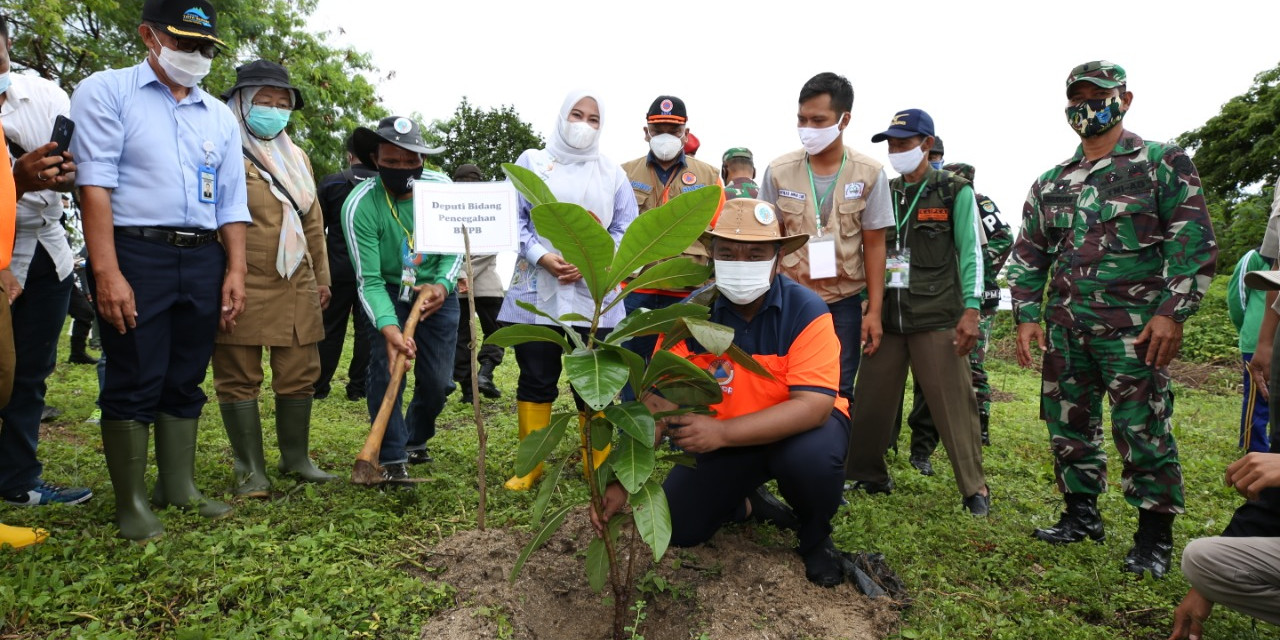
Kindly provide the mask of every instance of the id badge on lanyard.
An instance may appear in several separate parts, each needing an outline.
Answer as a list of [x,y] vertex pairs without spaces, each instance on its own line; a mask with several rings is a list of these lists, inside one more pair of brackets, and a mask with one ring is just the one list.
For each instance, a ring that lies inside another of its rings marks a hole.
[[414,253],[410,248],[406,239],[402,249],[403,263],[400,294],[399,299],[403,302],[412,302],[414,299],[414,287],[416,283],[417,268],[421,260],[420,254]]
[[885,288],[896,289],[909,289],[910,265],[910,248],[890,249],[886,252],[886,266],[885,270],[886,280]]
[[212,154],[214,147],[211,141],[205,141],[202,146],[205,153],[205,160],[203,164],[198,170],[198,181],[199,187],[198,200],[202,203],[217,204],[217,179],[215,169],[211,166]]
[[809,278],[815,280],[836,277],[836,244],[832,235],[812,236],[808,244],[810,269]]

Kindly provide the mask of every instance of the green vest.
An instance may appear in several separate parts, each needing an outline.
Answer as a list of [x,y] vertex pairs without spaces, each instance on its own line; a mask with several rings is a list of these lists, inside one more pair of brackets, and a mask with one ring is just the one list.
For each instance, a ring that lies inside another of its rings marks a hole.
[[[915,196],[915,189],[905,189],[902,176],[890,180],[891,194],[899,217],[909,215],[909,219],[901,225],[902,247],[910,250],[909,288],[886,288],[882,316],[884,331],[900,334],[954,328],[964,312],[964,300],[961,289],[958,256],[953,233],[953,206],[956,194],[970,182],[952,172],[931,169],[925,174],[923,190],[912,211],[906,212]],[[899,228],[896,224],[886,232],[886,247],[891,252],[898,246]]]

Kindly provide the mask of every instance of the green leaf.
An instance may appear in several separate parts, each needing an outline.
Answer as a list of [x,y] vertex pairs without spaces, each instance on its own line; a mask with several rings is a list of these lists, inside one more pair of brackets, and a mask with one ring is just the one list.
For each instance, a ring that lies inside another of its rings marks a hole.
[[594,593],[600,593],[607,580],[610,562],[607,552],[607,548],[604,538],[592,538],[588,546],[586,556],[586,569],[590,587]]
[[630,313],[616,325],[606,338],[607,342],[614,344],[620,344],[625,340],[638,335],[648,335],[666,332],[672,328],[676,320],[682,318],[707,318],[710,310],[700,305],[677,303],[664,308]]
[[573,322],[591,323],[591,319],[579,313],[568,313],[560,316],[559,320],[566,323]]
[[[660,388],[664,385],[683,379],[699,379],[709,381],[719,387],[706,371],[684,358],[666,350],[655,352],[646,373],[642,386],[645,390],[656,386]],[[680,405],[688,403],[675,402]]]
[[734,363],[745,368],[751,372],[771,380],[775,377],[750,355],[736,345],[731,345],[727,352],[727,354]]
[[612,424],[605,418],[601,417],[597,417],[592,419],[590,423],[591,445],[594,450],[601,451],[609,447],[612,442],[615,431]]
[[688,257],[677,257],[660,262],[645,270],[638,276],[630,280],[618,296],[605,310],[617,304],[627,295],[639,288],[658,289],[679,289],[699,286],[711,277],[711,266],[700,264]]
[[651,478],[637,492],[632,492],[629,499],[637,532],[653,551],[655,562],[660,560],[669,545],[672,532],[669,508],[662,486]]
[[620,430],[631,438],[652,448],[654,442],[656,426],[654,418],[648,409],[641,401],[631,401],[610,406],[605,409],[605,414],[609,421]]
[[708,352],[717,356],[723,355],[732,345],[732,341],[734,337],[734,330],[726,326],[706,320],[695,318],[685,318],[683,321],[695,340]]
[[527,475],[555,449],[563,438],[569,421],[577,414],[558,414],[553,416],[549,425],[545,428],[531,432],[520,442],[516,460],[516,475]]
[[532,507],[532,523],[534,527],[541,524],[548,503],[554,492],[569,457],[562,457],[558,463],[553,466],[550,472],[544,476],[539,486],[539,490]]
[[566,352],[572,349],[562,334],[547,326],[524,324],[517,324],[500,328],[485,339],[484,343],[504,348],[528,342],[539,341],[549,342],[557,344]]
[[646,364],[643,358],[638,354],[620,345],[607,342],[601,342],[597,343],[597,348],[617,354],[629,368],[628,382],[632,385],[633,389],[638,388],[642,380]]
[[537,206],[531,212],[532,220],[540,236],[548,241],[558,250],[565,260],[577,267],[595,302],[601,304],[606,294],[616,288],[616,284],[609,281],[609,267],[614,257],[615,244],[608,232],[592,214],[578,204],[562,203],[550,203]]
[[652,475],[656,464],[656,456],[652,444],[652,440],[648,443],[641,443],[631,438],[622,438],[610,455],[616,477],[626,490],[633,493],[640,490]]
[[636,270],[649,263],[677,256],[690,247],[706,229],[714,215],[723,197],[723,190],[718,187],[705,187],[682,194],[666,203],[639,216],[630,224],[619,245],[617,253],[610,268],[611,282],[610,289],[629,277]]
[[511,583],[515,582],[523,566],[531,554],[543,545],[555,532],[560,527],[569,511],[581,502],[567,505],[556,511],[527,546],[521,551],[513,568],[510,578]]
[[564,370],[574,388],[586,404],[599,412],[612,402],[627,381],[630,369],[621,356],[615,352],[607,350],[596,350],[578,349],[564,358]]
[[522,194],[532,207],[536,207],[545,204],[558,202],[555,197],[543,181],[531,170],[512,163],[503,163],[502,170],[511,181],[517,191]]

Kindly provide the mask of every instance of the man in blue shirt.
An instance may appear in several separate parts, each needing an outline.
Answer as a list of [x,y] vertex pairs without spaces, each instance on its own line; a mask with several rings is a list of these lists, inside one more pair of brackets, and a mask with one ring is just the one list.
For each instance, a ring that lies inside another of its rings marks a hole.
[[123,537],[141,541],[163,534],[163,527],[147,504],[145,474],[150,423],[155,424],[158,477],[152,501],[158,505],[198,509],[201,515],[213,518],[228,514],[229,506],[202,496],[193,481],[197,421],[207,398],[201,389],[219,325],[230,331],[244,306],[245,234],[249,218],[239,127],[228,107],[198,87],[223,43],[215,35],[216,13],[208,0],[146,0],[138,32],[149,55],[135,67],[98,72],[83,81],[72,96],[71,115],[78,125],[71,148],[78,164],[85,240],[88,248],[90,283],[104,330],[101,342],[108,366],[99,399],[104,452],[116,497],[117,521]]

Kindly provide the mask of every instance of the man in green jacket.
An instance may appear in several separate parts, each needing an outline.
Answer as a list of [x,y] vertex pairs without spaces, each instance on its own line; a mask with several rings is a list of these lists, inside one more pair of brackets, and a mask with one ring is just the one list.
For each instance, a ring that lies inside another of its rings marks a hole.
[[968,356],[979,336],[979,310],[984,289],[980,226],[973,190],[968,181],[952,173],[931,168],[927,158],[935,139],[932,117],[920,109],[898,111],[887,130],[872,137],[872,142],[888,141],[891,165],[901,176],[889,181],[895,222],[886,235],[885,293],[881,319],[884,332],[878,352],[866,355],[856,382],[854,397],[873,399],[854,403],[846,476],[869,493],[889,493],[893,487],[884,458],[896,420],[897,403],[875,400],[902,397],[908,365],[922,389],[952,464],[964,507],[976,516],[986,516],[991,500],[983,471],[977,407],[971,384]]
[[[455,287],[462,260],[456,254],[425,254],[414,252],[413,184],[417,181],[451,182],[445,174],[424,169],[423,158],[430,151],[421,137],[419,125],[408,117],[384,117],[376,130],[360,127],[353,133],[356,155],[364,165],[378,168],[378,177],[358,184],[343,206],[343,228],[357,273],[359,298],[374,327],[370,345],[370,361],[367,379],[367,399],[371,421],[377,413],[390,380],[390,365],[399,353],[414,361],[414,394],[406,414],[402,416],[399,394],[385,432],[378,460],[389,483],[409,481],[406,465],[431,461],[425,443],[434,435],[436,419],[451,388],[451,374],[459,311]],[[421,319],[412,337],[401,332],[419,290],[430,288],[432,293],[421,309]]]
[[1258,250],[1250,250],[1237,262],[1228,284],[1227,299],[1228,314],[1239,335],[1238,345],[1243,359],[1243,395],[1240,428],[1239,446],[1247,451],[1269,452],[1274,444],[1268,439],[1269,407],[1266,397],[1253,382],[1249,367],[1258,345],[1259,328],[1267,307],[1265,290],[1246,288],[1245,277],[1249,272],[1269,270],[1269,266]]

